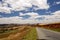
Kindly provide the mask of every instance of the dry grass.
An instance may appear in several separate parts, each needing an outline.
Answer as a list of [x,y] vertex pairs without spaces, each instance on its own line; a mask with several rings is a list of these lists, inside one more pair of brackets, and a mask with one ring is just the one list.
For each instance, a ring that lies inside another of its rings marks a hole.
[[25,34],[29,31],[30,27],[28,27],[24,26],[24,27],[11,31],[6,33],[0,34],[0,40],[21,40]]

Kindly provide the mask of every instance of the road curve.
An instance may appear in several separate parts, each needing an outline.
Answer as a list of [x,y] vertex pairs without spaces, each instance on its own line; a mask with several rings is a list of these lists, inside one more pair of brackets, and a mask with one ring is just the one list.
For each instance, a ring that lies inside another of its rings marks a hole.
[[56,32],[51,30],[49,30],[42,28],[37,27],[36,29],[37,31],[37,39],[40,40],[60,40],[60,32]]

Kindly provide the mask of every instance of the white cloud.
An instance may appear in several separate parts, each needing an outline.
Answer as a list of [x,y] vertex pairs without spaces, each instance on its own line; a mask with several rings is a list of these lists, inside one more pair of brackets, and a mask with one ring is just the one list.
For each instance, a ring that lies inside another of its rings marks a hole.
[[21,16],[29,15],[31,17],[28,19],[34,19],[38,17],[40,17],[38,13],[31,12],[29,13],[24,13],[26,14],[20,13],[20,17]]
[[[14,17],[4,18],[0,18],[0,23],[45,23],[46,24],[47,23],[60,22],[60,9],[59,11],[55,11],[57,12],[52,13],[54,15],[40,15],[37,13],[32,12],[23,14],[24,13],[20,13],[20,16],[23,16],[28,15],[32,17],[28,17],[30,18],[23,20],[22,18],[24,17],[17,17],[19,16]],[[37,10],[38,9],[48,9],[49,7],[48,3],[47,5],[47,0],[3,0],[4,3],[2,3],[4,4],[0,3],[0,12],[11,13],[12,10],[17,11],[19,11],[27,9],[26,7],[32,7],[32,5],[38,6]],[[44,17],[46,19],[41,20],[37,20],[35,19],[40,17]],[[57,2],[57,4],[60,4],[60,2]],[[50,13],[52,12],[50,11],[46,13]],[[10,7],[8,7],[8,5],[9,3]]]
[[51,14],[56,15],[60,15],[60,10],[57,11]]
[[51,13],[53,11],[47,11],[49,12],[45,12],[47,13]]
[[3,12],[7,13],[11,13],[11,8],[5,7],[0,7],[0,12],[2,12],[3,14]]
[[[17,23],[21,24],[30,23],[34,24],[32,23],[41,23],[46,24],[51,23],[60,22],[60,13],[59,15],[60,11],[60,10],[58,11],[57,11],[51,14],[54,14],[52,15],[38,15],[38,13],[33,13],[35,12],[29,13],[24,13],[26,14],[20,13],[20,16],[28,15],[32,16],[27,19],[23,19],[23,17],[16,16],[14,17],[2,18],[0,18],[0,22],[1,24],[4,23]],[[38,17],[42,18],[41,17],[45,18],[42,20],[38,20],[35,18],[40,18]]]
[[45,17],[45,19],[40,21],[42,22],[41,23],[47,24],[50,23],[60,22],[60,10],[58,11],[57,11],[51,14],[54,14],[52,15],[44,15],[42,16],[41,14],[41,17]]
[[22,24],[31,23],[31,24],[39,22],[36,20],[31,20],[29,19],[23,20],[22,17],[20,17],[16,16],[18,17],[14,17],[4,18],[0,18],[0,24],[8,24],[13,23]]
[[20,13],[20,16],[28,15],[31,16],[38,16],[38,13],[31,12],[29,13],[24,13],[26,14]]
[[60,4],[60,0],[59,2],[56,2],[56,4]]
[[39,16],[38,13],[32,13],[34,12],[30,13],[25,13],[27,14],[20,13],[20,16],[28,15],[32,16],[31,17],[27,19],[23,19],[23,17],[16,16],[12,17],[4,18],[0,18],[0,23],[3,24],[3,23],[7,24],[12,23],[23,24],[30,23],[31,24],[40,22],[34,18],[40,17]]
[[30,0],[4,0],[4,2],[10,5],[12,9],[13,10],[18,11],[26,9],[25,7],[31,7],[32,5],[30,2]]
[[21,21],[22,17],[14,16],[16,17],[12,17],[4,18],[0,18],[0,23],[3,24],[15,23],[19,23],[18,22],[20,23],[22,20]]
[[[49,7],[48,3],[47,5],[47,0],[2,0],[3,2],[2,4],[0,1],[0,7],[2,7],[2,9],[4,11],[1,11],[1,8],[0,11],[1,12],[6,12],[6,13],[10,13],[12,11],[10,10],[18,11],[24,10],[28,8],[26,7],[32,7],[32,5],[38,6],[39,7],[35,9],[48,9]],[[10,6],[11,7],[8,7],[8,3]],[[11,8],[12,9],[10,9],[10,8]],[[8,10],[9,11],[7,11],[7,10]]]
[[49,7],[49,6],[47,2],[47,0],[33,0],[32,4],[33,2],[33,6],[34,5],[39,7],[39,9],[48,9]]

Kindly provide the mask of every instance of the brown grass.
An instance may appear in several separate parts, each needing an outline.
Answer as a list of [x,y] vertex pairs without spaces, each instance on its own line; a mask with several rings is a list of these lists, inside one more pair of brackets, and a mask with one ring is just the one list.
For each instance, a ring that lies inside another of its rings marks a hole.
[[30,27],[27,27],[25,26],[20,28],[7,33],[0,34],[0,40],[21,40],[26,33],[30,30]]

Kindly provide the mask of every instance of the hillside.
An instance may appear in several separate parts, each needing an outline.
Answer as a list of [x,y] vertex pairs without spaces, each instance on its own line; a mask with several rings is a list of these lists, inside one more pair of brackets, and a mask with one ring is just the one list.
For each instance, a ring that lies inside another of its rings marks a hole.
[[39,25],[39,27],[41,27],[49,29],[60,32],[60,23],[53,23],[49,24]]

